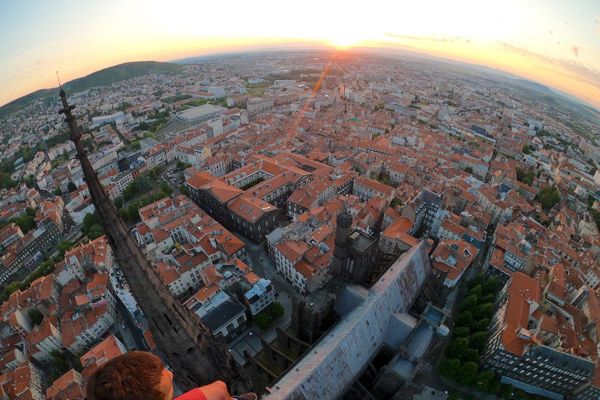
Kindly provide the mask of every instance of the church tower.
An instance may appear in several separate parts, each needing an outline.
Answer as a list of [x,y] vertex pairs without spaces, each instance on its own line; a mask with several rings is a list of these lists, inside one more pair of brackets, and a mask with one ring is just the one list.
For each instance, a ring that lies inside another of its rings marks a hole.
[[348,239],[349,237],[352,225],[352,217],[348,211],[344,210],[336,216],[336,228],[334,242],[334,249],[333,272],[334,275],[339,276],[344,275],[350,254],[350,247]]
[[173,370],[178,384],[185,390],[217,380],[223,380],[236,390],[244,390],[245,385],[235,367],[224,342],[215,340],[199,318],[178,302],[161,280],[158,274],[137,246],[99,181],[96,173],[93,169],[81,140],[82,132],[72,113],[74,107],[68,104],[64,90],[60,90],[60,96],[63,108],[59,112],[65,114],[70,132],[70,138],[73,142],[94,204],[114,253],[116,261],[122,271],[133,294],[149,323],[154,338],[162,357]]

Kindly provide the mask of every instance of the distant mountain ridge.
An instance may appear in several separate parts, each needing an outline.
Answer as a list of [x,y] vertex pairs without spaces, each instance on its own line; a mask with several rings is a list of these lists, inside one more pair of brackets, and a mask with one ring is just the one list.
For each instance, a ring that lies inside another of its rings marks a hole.
[[[86,90],[94,87],[107,86],[119,81],[129,79],[151,73],[175,73],[180,71],[185,65],[171,63],[151,61],[141,61],[139,62],[131,62],[120,64],[99,70],[83,77],[72,80],[62,85],[65,90],[69,92],[77,92]],[[25,107],[32,102],[52,94],[56,95],[57,88],[38,90],[8,103],[0,108],[0,118]]]

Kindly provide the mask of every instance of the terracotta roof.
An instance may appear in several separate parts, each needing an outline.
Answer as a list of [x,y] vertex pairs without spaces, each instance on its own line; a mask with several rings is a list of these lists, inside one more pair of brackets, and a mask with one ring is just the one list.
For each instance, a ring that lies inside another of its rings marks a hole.
[[233,200],[229,204],[229,210],[252,224],[258,221],[261,217],[267,213],[272,212],[278,209],[274,206],[259,198],[248,195],[242,195]]
[[196,172],[188,179],[186,180],[187,184],[196,189],[198,189],[204,185],[211,182],[215,179],[216,179],[214,176],[207,172],[203,171],[198,171],[200,172]]
[[507,308],[504,321],[505,327],[500,338],[505,350],[519,356],[523,355],[525,346],[531,343],[528,333],[521,330],[527,330],[529,314],[532,303],[539,303],[541,296],[541,290],[536,280],[520,272],[512,274],[507,293]]
[[80,357],[80,361],[84,369],[82,375],[87,379],[93,372],[97,368],[108,361],[126,352],[124,345],[112,334],[95,346],[90,350]]
[[48,400],[83,400],[85,397],[85,389],[83,385],[83,380],[80,374],[76,370],[72,369],[54,381],[52,385],[46,390],[46,396]]

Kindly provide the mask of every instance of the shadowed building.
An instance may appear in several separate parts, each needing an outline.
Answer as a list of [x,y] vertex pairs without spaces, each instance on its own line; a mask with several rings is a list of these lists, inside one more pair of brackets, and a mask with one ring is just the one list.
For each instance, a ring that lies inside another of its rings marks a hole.
[[374,261],[377,248],[377,240],[358,229],[352,230],[352,217],[346,210],[337,216],[336,223],[335,241],[333,267],[333,274],[337,276],[349,276],[355,283],[363,283],[369,275]]
[[[348,285],[336,300],[335,310],[342,318],[318,341],[268,389],[269,393],[264,399],[273,400],[301,400],[339,399],[347,391],[381,348],[386,346],[394,350],[409,346],[413,347],[410,352],[404,352],[397,360],[409,373],[405,374],[409,379],[414,371],[416,360],[421,359],[436,328],[430,325],[441,325],[443,315],[439,311],[437,324],[424,324],[420,326],[407,314],[424,283],[432,273],[427,253],[427,244],[422,242],[402,255],[370,289],[357,285]],[[387,384],[385,390],[394,390],[399,384]],[[417,331],[410,337],[414,327],[424,331],[424,335]]]
[[75,108],[67,103],[65,92],[61,90],[60,95],[63,107],[60,112],[65,114],[68,125],[85,178],[96,209],[99,215],[118,264],[128,283],[133,294],[149,322],[155,340],[163,358],[175,372],[176,379],[182,388],[188,388],[221,379],[227,382],[236,389],[241,389],[242,383],[223,342],[214,340],[209,330],[181,304],[177,301],[163,283],[157,272],[144,256],[129,233],[127,227],[121,219],[111,201],[103,189],[81,142],[81,130],[71,112]]

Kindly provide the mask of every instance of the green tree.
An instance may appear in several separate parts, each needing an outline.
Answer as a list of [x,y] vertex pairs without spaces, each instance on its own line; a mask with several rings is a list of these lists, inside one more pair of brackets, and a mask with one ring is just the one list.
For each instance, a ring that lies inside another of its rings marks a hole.
[[495,377],[490,381],[488,383],[487,391],[490,393],[495,394],[499,394],[501,389],[501,384],[500,380]]
[[183,162],[179,160],[176,163],[176,168],[182,171],[192,166],[191,165],[191,164]]
[[74,244],[73,242],[64,240],[60,241],[57,245],[57,249],[61,258],[63,258],[66,252],[73,248]]
[[505,384],[501,384],[500,391],[500,396],[504,399],[510,399],[512,396],[513,391],[513,387],[511,385]]
[[461,303],[459,307],[459,311],[463,311],[472,310],[476,307],[478,303],[478,299],[477,295],[473,294],[468,296],[461,302]]
[[478,364],[474,362],[468,361],[461,365],[461,367],[457,373],[456,378],[457,382],[463,385],[470,386],[474,384],[477,378],[478,374]]
[[77,190],[77,186],[71,181],[70,180],[67,186],[67,188],[69,192],[73,192],[73,191]]
[[265,309],[258,314],[254,317],[254,320],[258,327],[263,330],[267,329],[271,324],[272,324],[273,320],[272,316]]
[[54,195],[58,196],[62,196],[62,192],[60,188],[61,187],[57,187],[53,192]]
[[439,373],[443,376],[453,379],[460,368],[460,360],[455,358],[445,358],[440,362],[439,369]]
[[23,178],[23,182],[28,188],[32,188],[35,187],[35,179],[33,175],[28,175],[28,176]]
[[490,385],[494,380],[494,373],[491,371],[488,370],[484,371],[480,371],[476,379],[476,384],[477,388],[483,391],[489,391],[490,387]]
[[519,167],[516,167],[515,172],[516,170],[516,174],[517,180],[522,182],[530,186],[532,185],[535,174],[533,170],[525,170]]
[[49,381],[53,382],[60,377],[65,373],[68,372],[71,367],[68,358],[67,354],[61,352],[57,350],[53,350],[50,354],[52,362],[52,368],[49,377]]
[[36,325],[40,325],[44,317],[44,315],[38,310],[34,308],[32,308],[27,313],[29,318],[35,326]]
[[464,358],[469,348],[468,339],[463,337],[458,337],[451,340],[446,349],[446,352],[449,357],[454,358],[462,359]]
[[84,217],[82,227],[82,232],[87,233],[92,226],[94,225],[98,225],[102,224],[97,213],[87,213]]
[[479,331],[481,332],[476,332],[469,337],[469,346],[473,349],[475,349],[481,352],[484,349],[487,342],[487,338],[488,334],[484,331]]
[[462,361],[469,361],[479,363],[480,359],[480,354],[478,350],[473,348],[468,348],[461,360]]
[[171,195],[173,191],[170,185],[166,182],[161,182],[160,187],[161,192],[165,195],[165,197],[169,196]]
[[456,326],[466,326],[466,327],[470,326],[473,322],[473,316],[470,310],[459,313],[456,319]]
[[474,317],[475,319],[479,319],[483,318],[490,317],[493,315],[494,309],[494,304],[492,303],[486,303],[484,304],[480,304],[477,308],[474,313]]
[[482,287],[481,284],[477,284],[469,289],[469,295],[475,295],[478,297],[480,296],[482,291]]
[[23,233],[27,233],[31,230],[35,229],[36,225],[35,220],[34,218],[26,214],[15,218],[11,220],[13,222],[19,226]]
[[468,337],[469,335],[469,327],[465,326],[461,326],[454,329],[453,334],[454,337]]
[[474,322],[472,327],[474,331],[487,331],[488,325],[489,327],[490,319],[488,318],[483,318],[479,320],[478,320],[475,322]]
[[500,286],[500,282],[498,278],[496,277],[491,277],[484,282],[482,288],[483,292],[486,293],[486,296],[493,294],[495,299],[495,293],[499,290]]
[[88,232],[87,235],[91,241],[92,240],[93,240],[103,235],[104,235],[104,231],[102,227],[99,225],[93,225]]
[[557,189],[553,186],[549,186],[541,189],[540,190],[537,195],[536,198],[541,204],[544,211],[547,212],[551,210],[561,200],[560,195]]
[[15,187],[18,185],[18,182],[14,181],[10,178],[10,174],[3,171],[0,171],[0,189],[7,189]]
[[270,306],[271,315],[273,316],[273,319],[277,319],[284,315],[284,308],[282,304],[278,302],[273,302]]
[[475,286],[480,285],[486,280],[485,276],[481,273],[478,273],[473,279],[468,282],[467,286],[470,292]]
[[463,170],[466,172],[470,174],[474,173],[473,172],[473,171],[472,167],[468,166]]
[[36,213],[37,215],[37,210],[34,208],[27,207],[26,210],[26,215],[30,217],[35,217]]

